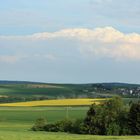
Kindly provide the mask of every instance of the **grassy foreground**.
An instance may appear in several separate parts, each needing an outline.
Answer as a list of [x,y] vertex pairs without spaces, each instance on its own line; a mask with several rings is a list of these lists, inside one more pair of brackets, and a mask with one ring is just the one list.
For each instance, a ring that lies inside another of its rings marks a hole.
[[80,118],[85,116],[88,109],[88,107],[72,107],[68,108],[68,113],[66,107],[0,107],[0,140],[64,140],[113,140],[139,140],[140,136],[114,136],[101,136],[83,135],[79,135],[63,133],[58,133],[38,132],[34,132],[30,130],[35,120],[40,117],[44,117],[46,118],[48,122],[54,122],[66,118],[67,116],[73,119],[76,118]]
[[[51,122],[55,122],[59,120],[62,120],[68,117],[72,119],[81,118],[85,117],[86,113],[89,108],[88,106],[83,107],[85,106],[79,107],[81,106],[73,107],[61,107],[63,106],[55,107],[25,107],[27,106],[21,107],[16,106],[10,107],[0,107],[0,140],[64,140],[113,140],[139,140],[140,136],[102,136],[84,135],[80,135],[64,133],[60,133],[40,132],[34,132],[30,129],[33,125],[35,120],[41,117],[46,118],[48,123]],[[64,104],[65,103],[61,101],[63,100],[58,100],[60,101]],[[95,101],[99,102],[100,101],[94,100]],[[69,99],[69,105],[71,100],[70,101]],[[35,102],[30,102],[33,103]],[[15,105],[17,104],[16,102]]]
[[68,134],[64,133],[55,133],[39,132],[34,132],[26,131],[20,132],[4,131],[0,131],[0,140],[64,140],[62,139],[69,140],[139,140],[140,138],[139,136],[118,136],[120,137],[116,136],[99,136],[83,135]]
[[24,106],[28,107],[33,106],[81,106],[90,105],[94,103],[96,104],[100,104],[100,102],[107,100],[105,99],[90,99],[86,98],[84,99],[65,99],[51,100],[35,101],[24,102],[14,103],[8,103],[0,104],[0,106],[5,106],[14,107],[21,106],[25,107]]

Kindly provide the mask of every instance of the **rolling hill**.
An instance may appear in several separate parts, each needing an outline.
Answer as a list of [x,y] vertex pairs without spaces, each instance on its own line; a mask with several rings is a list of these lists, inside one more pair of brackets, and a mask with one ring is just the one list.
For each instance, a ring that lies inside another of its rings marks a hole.
[[123,97],[126,98],[138,98],[140,95],[140,85],[135,84],[115,83],[99,83],[91,84],[93,83],[85,84],[62,84],[42,83],[38,82],[18,81],[0,81],[0,101],[1,103],[6,102],[17,102],[22,101],[20,102],[26,101],[39,100],[54,99],[73,98],[106,98],[118,95]]

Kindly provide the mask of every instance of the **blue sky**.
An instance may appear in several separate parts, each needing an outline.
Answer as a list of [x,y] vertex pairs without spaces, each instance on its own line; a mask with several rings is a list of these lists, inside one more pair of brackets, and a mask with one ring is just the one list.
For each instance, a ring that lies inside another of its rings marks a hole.
[[1,2],[0,7],[0,65],[2,66],[0,70],[0,79],[11,80],[23,80],[49,82],[70,83],[109,82],[117,82],[140,83],[140,80],[138,76],[140,73],[140,7],[140,0],[72,0],[68,1],[64,0],[6,0]]
[[0,7],[0,17],[1,21],[0,26],[1,28],[0,33],[1,35],[6,34],[6,35],[21,34],[29,34],[37,32],[54,31],[65,28],[76,28],[80,27],[91,28],[108,26],[112,26],[122,31],[127,32],[140,32],[139,25],[140,19],[139,14],[140,16],[140,4],[139,0],[116,0],[118,1],[112,0],[72,0],[68,1],[64,0],[16,0],[12,1],[10,0],[6,0],[1,2]]

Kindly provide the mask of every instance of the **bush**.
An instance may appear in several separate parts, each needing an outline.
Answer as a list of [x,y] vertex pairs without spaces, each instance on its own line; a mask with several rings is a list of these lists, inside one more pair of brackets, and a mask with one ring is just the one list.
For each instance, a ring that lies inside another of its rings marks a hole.
[[83,129],[84,131],[83,126],[83,120],[72,120],[74,121],[66,119],[65,120],[59,121],[53,124],[48,124],[44,126],[44,130],[46,131],[53,132],[66,132],[75,133],[79,133],[79,134],[83,133]]
[[68,132],[79,134],[85,133],[84,132],[84,127],[83,120],[78,119],[80,120],[76,119],[78,120],[73,121],[72,125],[72,129]]
[[36,120],[35,124],[32,128],[33,131],[43,131],[46,124],[46,120],[44,118],[40,118]]
[[64,119],[66,120],[59,121],[53,124],[48,124],[44,126],[44,130],[46,131],[57,132],[70,132],[72,129],[72,121],[70,120]]
[[44,131],[53,132],[59,132],[60,130],[60,128],[55,124],[48,124],[44,126]]
[[114,122],[115,123],[110,123],[108,128],[107,129],[107,135],[113,135],[118,136],[120,133],[120,126]]

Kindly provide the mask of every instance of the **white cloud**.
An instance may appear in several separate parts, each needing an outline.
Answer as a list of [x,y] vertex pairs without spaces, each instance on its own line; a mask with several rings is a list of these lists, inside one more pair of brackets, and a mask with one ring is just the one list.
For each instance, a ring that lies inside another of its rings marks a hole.
[[38,33],[28,36],[26,36],[26,38],[36,40],[42,40],[58,38],[73,39],[77,39],[81,41],[88,42],[97,43],[95,42],[108,43],[130,43],[139,44],[140,42],[140,34],[135,33],[125,34],[111,27],[107,27],[103,28],[98,28],[92,29],[94,30],[84,28],[72,29],[65,29],[57,32],[49,33],[48,32],[42,33]]
[[93,30],[84,28],[72,29],[65,29],[57,32],[49,33],[48,32],[44,33],[40,33],[34,34],[30,36],[26,37],[29,39],[29,38],[32,39],[37,40],[37,39],[39,40],[55,38],[71,38],[78,39],[82,41],[100,41],[107,42],[118,41],[116,40],[120,39],[124,37],[124,34],[118,31],[111,27],[106,27],[104,28],[97,28]]
[[[22,36],[0,36],[0,40],[6,40],[4,41],[11,40],[9,41],[15,40],[13,41],[20,40],[26,42],[26,41],[30,41],[34,42],[38,41],[40,42],[46,40],[48,43],[50,40],[57,43],[58,39],[62,42],[63,40],[67,40],[69,45],[72,45],[70,40],[75,40],[79,43],[78,47],[79,51],[83,54],[86,54],[87,56],[96,57],[101,58],[99,57],[106,58],[112,58],[116,60],[140,60],[140,34],[136,33],[132,33],[126,34],[121,32],[117,30],[112,27],[105,27],[103,28],[88,29],[84,28],[70,29],[66,29],[55,32],[51,32],[37,33],[32,35]],[[47,54],[46,58],[51,59],[55,59],[54,56],[50,55],[48,56]],[[12,57],[13,61],[17,59],[16,58]]]

